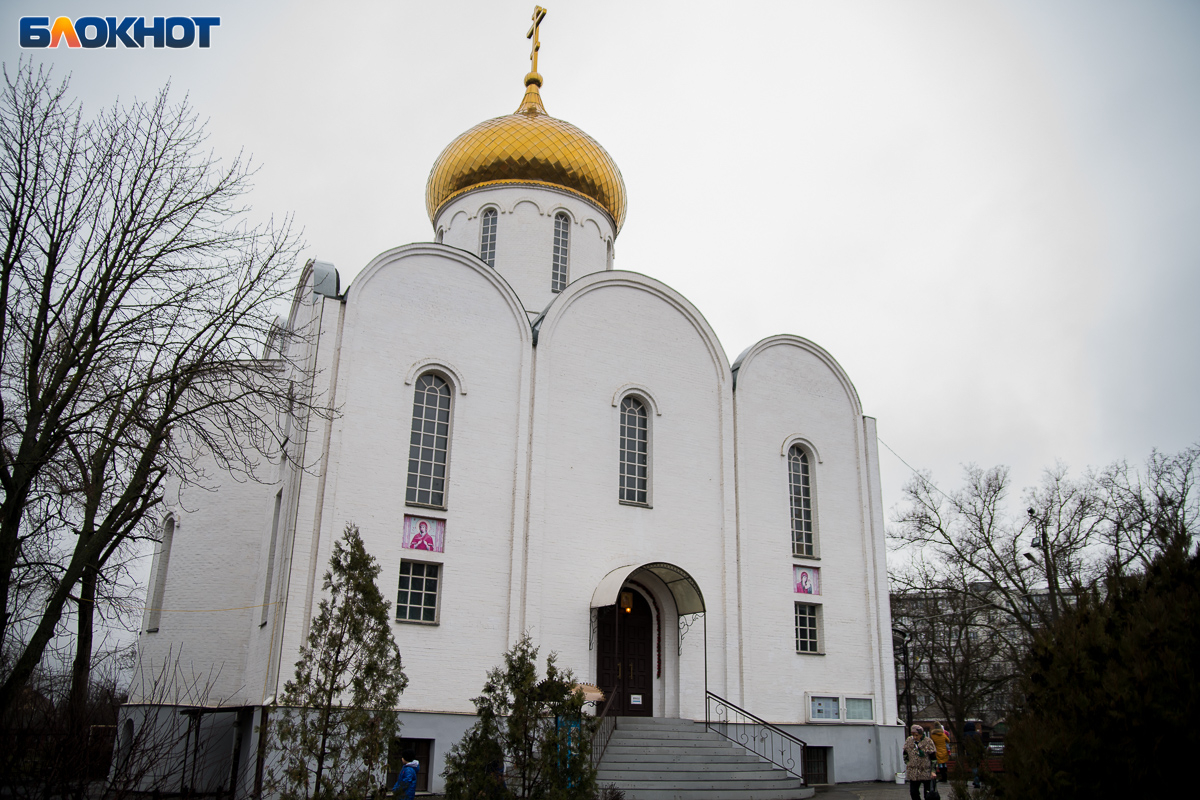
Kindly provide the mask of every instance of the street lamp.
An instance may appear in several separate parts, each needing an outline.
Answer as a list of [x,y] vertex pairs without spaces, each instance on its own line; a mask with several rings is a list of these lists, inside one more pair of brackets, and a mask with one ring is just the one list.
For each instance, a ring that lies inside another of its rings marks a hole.
[[[1046,525],[1037,515],[1033,507],[1028,507],[1027,512],[1036,534],[1031,543],[1031,547],[1040,549],[1042,557],[1042,565],[1046,576],[1052,621],[1057,622],[1059,614],[1056,586],[1057,574],[1050,552],[1050,545],[1046,531]],[[1037,563],[1031,551],[1025,551],[1022,555],[1032,562]]]
[[911,730],[913,722],[913,716],[911,686],[911,673],[909,663],[909,655],[908,644],[911,633],[905,629],[894,627],[892,629],[894,635],[899,635],[901,639],[902,653],[902,662],[904,666],[905,682],[906,716],[906,730]]

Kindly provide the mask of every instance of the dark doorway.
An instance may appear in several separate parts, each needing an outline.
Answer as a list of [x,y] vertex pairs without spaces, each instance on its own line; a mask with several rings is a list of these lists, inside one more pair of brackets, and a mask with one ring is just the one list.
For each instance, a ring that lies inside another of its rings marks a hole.
[[398,738],[392,740],[389,750],[387,785],[389,791],[396,781],[403,761],[402,757],[405,752],[411,750],[420,763],[417,779],[416,792],[428,792],[429,778],[431,767],[431,756],[433,740],[425,739]]
[[627,610],[622,603],[598,609],[598,652],[597,673],[601,690],[607,692],[619,684],[622,689],[618,714],[630,716],[652,716],[654,665],[654,619],[649,603],[637,592],[625,587],[620,594],[633,596]]
[[804,748],[804,777],[808,785],[824,785],[830,783],[829,768],[829,755],[831,748],[809,746]]

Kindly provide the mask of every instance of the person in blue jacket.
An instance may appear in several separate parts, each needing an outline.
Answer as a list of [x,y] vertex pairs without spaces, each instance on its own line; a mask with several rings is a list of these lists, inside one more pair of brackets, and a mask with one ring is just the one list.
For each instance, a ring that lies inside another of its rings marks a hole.
[[420,764],[412,751],[407,751],[402,754],[404,765],[401,769],[396,782],[392,789],[395,800],[414,800]]

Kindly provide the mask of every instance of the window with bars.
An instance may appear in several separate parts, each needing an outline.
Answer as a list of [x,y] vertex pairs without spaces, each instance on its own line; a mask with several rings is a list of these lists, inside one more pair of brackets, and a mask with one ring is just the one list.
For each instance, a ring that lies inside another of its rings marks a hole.
[[407,503],[441,508],[445,507],[445,495],[451,404],[451,389],[446,380],[433,373],[425,373],[416,382],[412,419],[406,499]]
[[819,607],[811,604],[795,603],[795,626],[796,650],[800,653],[820,653],[818,635],[818,613]]
[[495,267],[496,242],[498,222],[498,211],[494,208],[489,208],[483,211],[481,218],[480,257],[489,267]]
[[619,498],[621,502],[644,505],[648,504],[648,416],[645,404],[635,397],[627,396],[622,400],[620,408],[620,485]]
[[553,249],[552,292],[558,293],[565,289],[568,282],[569,232],[570,219],[566,213],[560,212],[555,216],[554,238]]
[[790,448],[788,457],[793,555],[805,557],[815,557],[815,548],[813,526],[813,509],[811,487],[810,463],[808,455],[798,443]]
[[402,560],[400,568],[396,612],[396,620],[409,622],[434,623],[438,622],[438,602],[440,586],[440,564],[435,564]]

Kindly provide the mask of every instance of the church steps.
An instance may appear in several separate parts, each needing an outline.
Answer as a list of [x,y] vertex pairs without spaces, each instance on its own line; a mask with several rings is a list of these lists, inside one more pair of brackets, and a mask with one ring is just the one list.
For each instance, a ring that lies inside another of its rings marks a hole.
[[763,763],[756,757],[728,751],[716,754],[698,754],[692,751],[699,748],[689,749],[687,753],[666,754],[656,750],[649,752],[644,748],[637,748],[636,752],[613,753],[611,748],[605,756],[606,763],[628,763],[632,766],[641,763],[676,763],[680,764],[701,763],[714,763],[736,765],[750,763]]
[[628,800],[801,800],[812,797],[815,792],[810,788],[793,789],[759,788],[751,790],[731,790],[712,783],[708,789],[628,789],[618,783]]
[[788,780],[787,773],[777,769],[774,775],[755,769],[693,769],[694,765],[685,770],[673,770],[661,771],[660,765],[648,765],[646,770],[629,770],[624,765],[619,769],[598,771],[597,778],[601,783],[618,780],[633,781],[706,781],[711,783],[712,779],[741,781]]
[[608,751],[616,755],[622,755],[646,752],[649,748],[653,748],[654,752],[663,755],[695,755],[716,757],[726,755],[736,755],[737,751],[732,749],[732,745],[727,747],[717,743],[701,743],[691,746],[674,742],[667,744],[649,740],[645,743],[637,745],[615,745],[610,743]]
[[622,731],[641,730],[647,729],[658,730],[664,730],[675,729],[688,730],[696,728],[700,723],[691,719],[679,718],[649,717],[640,717],[624,716],[620,718]]
[[799,779],[690,720],[622,717],[618,721],[596,775],[600,785],[612,784],[622,790],[628,800],[798,800],[812,796],[813,791]]
[[718,776],[712,776],[696,779],[682,779],[675,777],[660,780],[648,779],[638,779],[634,780],[624,779],[612,781],[626,792],[627,797],[633,792],[640,790],[654,790],[668,787],[678,791],[703,791],[720,790],[722,799],[733,792],[758,789],[770,789],[786,790],[792,787],[793,783],[800,784],[798,779],[794,781],[776,778],[746,779],[725,779]]
[[702,729],[698,730],[674,729],[660,729],[645,728],[632,730],[618,730],[614,735],[615,740],[618,735],[623,742],[635,743],[637,740],[669,738],[674,741],[699,740],[704,740],[708,738],[709,732]]

